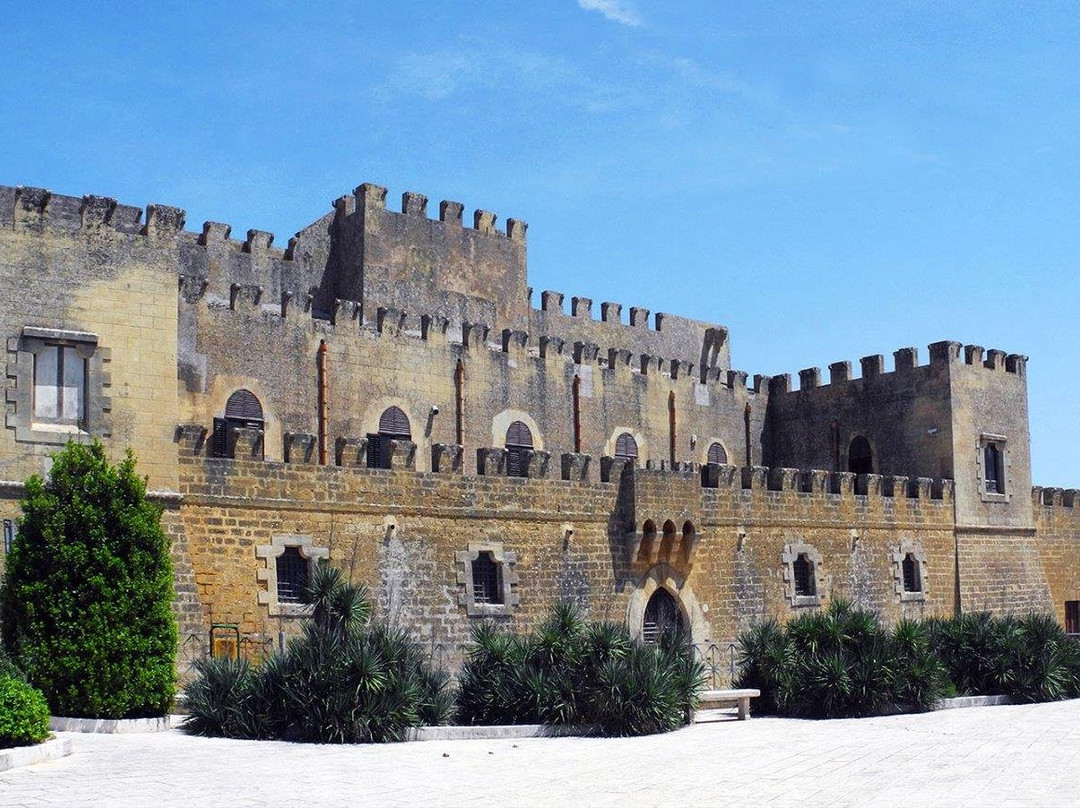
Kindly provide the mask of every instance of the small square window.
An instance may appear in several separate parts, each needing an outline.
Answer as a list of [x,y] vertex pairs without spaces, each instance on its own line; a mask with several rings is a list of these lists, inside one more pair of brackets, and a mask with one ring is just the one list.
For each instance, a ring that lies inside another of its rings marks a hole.
[[86,359],[82,358],[74,347],[59,345],[46,345],[34,355],[33,402],[33,415],[35,423],[71,425],[82,428],[85,424],[86,380]]
[[513,613],[520,600],[516,590],[518,581],[516,573],[517,553],[504,550],[500,542],[470,542],[469,549],[454,554],[458,567],[459,603],[470,617],[488,617],[507,616]]
[[1065,601],[1065,628],[1067,634],[1074,635],[1080,635],[1080,601],[1074,600],[1072,601]]

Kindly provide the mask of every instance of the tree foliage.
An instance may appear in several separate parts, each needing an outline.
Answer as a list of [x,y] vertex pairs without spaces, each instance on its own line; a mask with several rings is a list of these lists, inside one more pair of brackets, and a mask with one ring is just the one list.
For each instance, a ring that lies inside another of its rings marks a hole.
[[174,699],[177,628],[172,612],[173,576],[168,540],[160,524],[161,510],[146,499],[146,481],[137,475],[132,452],[118,465],[110,465],[100,442],[88,446],[71,443],[55,455],[47,481],[36,475],[28,479],[17,536],[7,560],[6,578],[1,592],[3,643],[30,683],[43,692],[53,713],[72,716],[116,718],[163,715]]

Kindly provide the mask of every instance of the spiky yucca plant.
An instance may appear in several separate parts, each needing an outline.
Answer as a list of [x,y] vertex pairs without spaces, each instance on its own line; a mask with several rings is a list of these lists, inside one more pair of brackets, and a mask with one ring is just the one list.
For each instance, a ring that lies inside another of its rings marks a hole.
[[197,678],[186,688],[190,713],[184,728],[196,734],[258,739],[269,738],[328,743],[376,742],[402,740],[410,727],[446,723],[454,708],[454,697],[447,672],[431,665],[418,646],[404,631],[371,620],[371,604],[364,588],[349,584],[338,569],[321,565],[314,570],[308,587],[313,616],[283,653],[271,655],[257,670],[243,661],[209,659],[197,663]]
[[604,735],[636,735],[667,731],[681,725],[703,682],[703,668],[683,638],[665,637],[655,646],[634,641],[625,627],[610,622],[586,623],[575,606],[565,602],[554,605],[546,621],[531,635],[521,636],[486,622],[473,629],[473,645],[468,654],[459,679],[458,715],[461,722],[475,724],[544,723],[554,725],[580,724],[593,726]]

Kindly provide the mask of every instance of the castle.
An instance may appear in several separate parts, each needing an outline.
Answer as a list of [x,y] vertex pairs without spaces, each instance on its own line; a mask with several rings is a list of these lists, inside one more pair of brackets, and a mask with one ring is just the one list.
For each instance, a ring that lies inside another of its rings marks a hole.
[[444,201],[433,219],[425,196],[405,192],[399,212],[386,206],[386,188],[364,183],[279,249],[268,232],[252,230],[236,241],[228,225],[211,222],[191,233],[179,208],[150,204],[145,211],[99,196],[68,197],[33,188],[0,187],[0,327],[7,340],[6,420],[0,443],[0,511],[9,543],[25,477],[48,468],[48,455],[67,441],[100,438],[114,457],[133,447],[172,537],[181,636],[258,647],[294,630],[307,608],[300,593],[314,559],[328,559],[368,586],[379,610],[453,663],[477,618],[530,626],[559,598],[572,599],[592,617],[623,621],[645,639],[664,626],[682,625],[700,647],[727,650],[740,631],[763,615],[784,618],[844,596],[889,618],[974,611],[1053,611],[1071,632],[1080,632],[1080,510],[1073,490],[1031,488],[1025,356],[951,342],[895,350],[890,370],[881,355],[831,364],[827,384],[818,367],[772,378],[731,369],[728,329],[664,313],[592,300],[545,290],[536,309],[526,283],[526,223],[478,209],[467,224],[461,203]]

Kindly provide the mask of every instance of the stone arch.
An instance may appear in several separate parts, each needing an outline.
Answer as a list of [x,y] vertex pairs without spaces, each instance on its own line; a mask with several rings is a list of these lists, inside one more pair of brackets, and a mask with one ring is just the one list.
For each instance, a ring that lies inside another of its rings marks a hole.
[[857,474],[870,474],[875,473],[874,452],[869,440],[863,434],[857,434],[851,440],[848,447],[847,463],[849,472]]
[[603,449],[603,455],[609,457],[618,456],[618,446],[619,438],[623,435],[629,435],[636,444],[637,452],[637,458],[634,463],[635,466],[642,467],[648,458],[648,452],[647,441],[641,432],[628,426],[618,426],[612,432]]
[[684,620],[684,624],[688,629],[691,642],[701,645],[710,635],[710,629],[704,612],[686,578],[665,562],[654,566],[639,579],[627,605],[627,623],[631,636],[641,640],[646,607],[656,590],[662,587],[673,597],[679,606]]
[[533,442],[533,449],[537,451],[544,451],[545,449],[542,433],[536,421],[529,413],[514,409],[506,409],[495,416],[492,422],[491,440],[490,447],[503,447],[505,442],[508,430],[513,423],[519,421],[529,428]]

